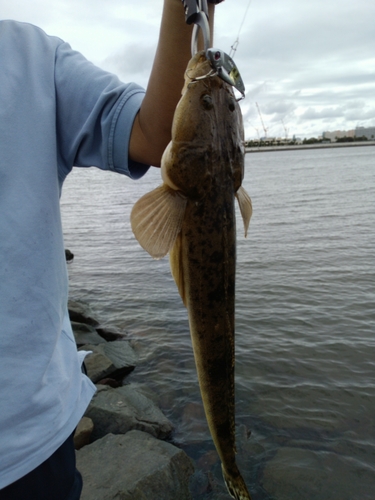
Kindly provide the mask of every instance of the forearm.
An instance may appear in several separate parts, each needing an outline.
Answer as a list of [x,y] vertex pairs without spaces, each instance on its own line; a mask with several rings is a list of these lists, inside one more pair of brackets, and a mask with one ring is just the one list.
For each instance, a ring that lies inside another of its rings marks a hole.
[[[175,108],[181,96],[181,92],[184,82],[184,74],[187,64],[191,57],[191,40],[192,26],[186,26],[183,6],[181,0],[164,0],[164,5],[158,45],[145,97],[134,124],[130,144],[130,155],[133,160],[159,166],[162,154],[171,137],[171,127]],[[209,4],[210,23],[212,28],[213,24],[214,6]]]

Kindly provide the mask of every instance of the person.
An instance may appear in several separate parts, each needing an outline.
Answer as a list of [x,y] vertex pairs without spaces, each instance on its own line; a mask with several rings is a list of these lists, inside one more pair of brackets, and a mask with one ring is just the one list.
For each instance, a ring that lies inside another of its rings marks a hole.
[[[170,139],[172,118],[182,89],[185,68],[190,57],[191,26],[186,26],[182,0],[164,0],[159,40],[147,90],[133,83],[124,84],[114,76],[96,67],[62,40],[47,35],[40,29],[30,24],[4,20],[0,24],[0,256],[0,500],[77,500],[81,495],[82,479],[75,467],[73,434],[95,391],[95,386],[82,372],[81,367],[85,353],[77,352],[67,310],[68,284],[59,203],[63,183],[73,166],[93,166],[127,175],[133,179],[143,177],[150,165],[159,166],[163,151]],[[214,4],[223,0],[212,0],[209,6],[210,19],[212,24]]]

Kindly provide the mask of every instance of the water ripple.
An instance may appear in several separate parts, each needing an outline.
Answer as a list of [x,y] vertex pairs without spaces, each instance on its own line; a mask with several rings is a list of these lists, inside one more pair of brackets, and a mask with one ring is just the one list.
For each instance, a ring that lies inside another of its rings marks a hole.
[[[375,165],[372,147],[335,150],[300,151],[247,155],[245,185],[252,198],[254,211],[248,238],[244,238],[242,224],[238,218],[238,259],[236,293],[236,379],[237,421],[252,430],[250,441],[240,439],[239,460],[257,499],[319,500],[372,498],[375,487],[375,286],[374,256],[375,240]],[[139,247],[130,230],[129,217],[132,206],[141,195],[161,183],[156,169],[139,182],[91,169],[82,171],[77,169],[68,177],[62,199],[63,223],[66,245],[76,256],[69,268],[71,297],[88,301],[105,324],[128,333],[141,357],[141,363],[131,376],[132,380],[152,386],[159,395],[160,405],[176,426],[176,440],[198,461],[213,449],[202,410],[186,314],[170,274],[168,260],[154,261]],[[221,482],[218,464],[211,469]]]

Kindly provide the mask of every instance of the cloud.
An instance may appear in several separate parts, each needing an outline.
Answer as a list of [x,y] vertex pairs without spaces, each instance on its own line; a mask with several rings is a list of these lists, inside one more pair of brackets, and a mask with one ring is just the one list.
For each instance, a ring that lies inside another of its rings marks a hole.
[[[290,128],[312,130],[317,135],[331,123],[335,129],[337,125],[355,127],[356,111],[359,119],[373,120],[372,106],[375,102],[375,82],[373,44],[375,5],[364,0],[355,3],[319,0],[311,4],[288,0],[277,5],[269,0],[259,3],[253,2],[249,12],[250,22],[245,24],[236,55],[236,61],[247,87],[247,99],[258,102],[262,111],[263,119],[267,124],[277,123],[283,116],[290,124]],[[350,103],[366,98],[370,106],[367,110],[354,107]],[[256,113],[247,111],[246,115],[256,120]]]
[[[353,2],[338,0],[316,0],[312,3],[290,0],[279,2],[272,0],[252,0],[239,36],[239,44],[234,58],[246,85],[246,97],[241,103],[247,136],[255,136],[262,127],[255,103],[259,105],[265,125],[276,135],[285,133],[283,122],[291,134],[318,135],[324,130],[349,129],[359,124],[367,126],[375,125],[375,77],[374,34],[375,2],[360,0]],[[151,67],[157,41],[163,0],[107,0],[103,2],[88,0],[57,0],[52,3],[48,0],[0,0],[1,18],[12,18],[37,24],[50,34],[54,34],[64,39],[96,64],[116,73],[125,81],[133,80],[146,86]],[[249,0],[229,0],[217,6],[215,18],[215,46],[229,52],[239,32]]]
[[324,107],[320,110],[310,107],[304,111],[300,116],[299,114],[299,120],[301,121],[306,119],[313,120],[325,118],[332,118],[343,117],[344,114],[342,109],[338,107]]
[[375,123],[375,106],[367,106],[359,110],[358,108],[346,110],[344,113],[346,120],[351,121],[356,121],[361,122],[361,125],[365,126],[369,126],[372,124],[363,124],[368,121]]
[[101,62],[101,67],[107,70],[116,73],[123,81],[135,81],[144,86],[146,86],[150,73],[155,53],[156,47],[146,43],[142,44],[131,44],[127,45],[120,50],[112,54]]

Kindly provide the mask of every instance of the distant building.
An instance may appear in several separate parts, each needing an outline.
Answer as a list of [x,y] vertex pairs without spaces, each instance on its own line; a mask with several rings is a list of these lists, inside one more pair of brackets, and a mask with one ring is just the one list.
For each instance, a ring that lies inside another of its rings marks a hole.
[[269,137],[263,136],[265,137],[261,137],[260,140],[262,142],[273,142],[277,139],[274,137]]
[[294,134],[292,140],[297,144],[302,144],[302,139],[300,137],[296,137]]
[[346,131],[337,130],[332,132],[327,131],[323,132],[322,136],[324,140],[330,140],[333,142],[335,142],[337,138],[350,137],[355,137],[355,130],[352,130]]
[[357,127],[355,130],[355,136],[357,137],[361,137],[365,136],[368,140],[375,140],[375,127]]

